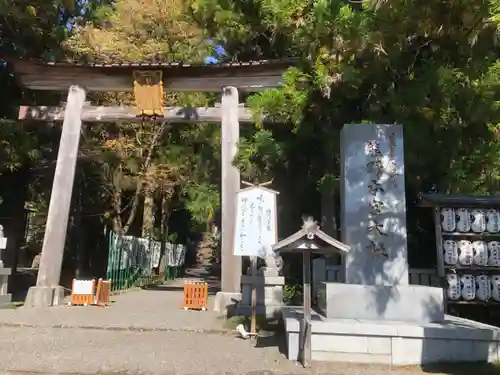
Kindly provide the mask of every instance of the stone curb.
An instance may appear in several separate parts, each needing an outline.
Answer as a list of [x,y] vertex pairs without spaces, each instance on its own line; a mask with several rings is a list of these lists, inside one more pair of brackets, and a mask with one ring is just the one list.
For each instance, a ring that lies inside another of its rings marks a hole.
[[[162,328],[140,327],[131,327],[109,326],[99,326],[77,325],[52,325],[34,324],[12,323],[4,323],[0,322],[0,328],[4,327],[7,328],[37,328],[60,329],[71,329],[94,330],[112,331],[123,332],[123,331],[130,332],[183,332],[207,334],[220,335],[227,335],[232,334],[236,331],[228,329],[207,329],[185,328]],[[3,375],[1,371],[0,375]]]

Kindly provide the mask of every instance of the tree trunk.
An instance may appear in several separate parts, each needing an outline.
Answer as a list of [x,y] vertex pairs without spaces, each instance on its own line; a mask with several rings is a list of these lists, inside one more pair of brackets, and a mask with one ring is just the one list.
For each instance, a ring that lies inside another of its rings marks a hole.
[[[5,237],[7,237],[7,248],[0,252],[5,267],[11,269],[13,275],[15,275],[17,268],[18,256],[20,249],[24,243],[26,226],[25,204],[28,192],[28,188],[30,180],[30,170],[27,165],[17,171],[5,174],[2,181],[3,183],[1,195],[3,199],[1,206],[2,210],[2,217],[0,223],[3,227]],[[9,282],[9,290],[11,291],[14,286],[14,282]],[[15,279],[11,276],[11,280]]]
[[121,166],[112,172],[111,177],[111,185],[113,189],[113,193],[111,199],[112,207],[114,211],[114,214],[112,218],[113,232],[117,234],[122,234],[122,230],[123,228],[121,216],[122,206],[122,200],[121,177]]
[[159,274],[162,279],[163,277],[165,268],[167,260],[166,253],[166,244],[168,236],[168,221],[170,216],[170,212],[169,208],[170,204],[170,198],[164,193],[161,198],[161,221],[160,236],[161,248],[159,268]]
[[132,203],[132,207],[130,211],[129,216],[125,224],[122,229],[122,233],[125,234],[127,233],[135,218],[135,217],[139,203],[140,193],[142,188],[144,184],[144,177],[148,170],[152,161],[153,153],[156,146],[160,138],[163,133],[165,128],[164,124],[158,126],[158,131],[154,134],[150,144],[147,150],[146,157],[141,169],[141,172],[137,179],[136,190],[133,199]]
[[142,237],[145,238],[151,239],[153,236],[155,222],[154,213],[154,199],[153,192],[151,188],[146,188],[144,196],[143,222],[142,223]]

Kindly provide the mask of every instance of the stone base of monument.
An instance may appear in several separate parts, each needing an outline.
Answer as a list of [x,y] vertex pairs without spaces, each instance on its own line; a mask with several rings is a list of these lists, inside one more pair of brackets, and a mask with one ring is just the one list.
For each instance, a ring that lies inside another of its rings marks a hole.
[[214,306],[213,311],[223,314],[227,316],[229,315],[233,315],[230,310],[236,309],[242,297],[242,293],[233,292],[235,293],[229,292],[224,292],[220,291],[216,293],[214,302]]
[[[312,320],[312,359],[319,361],[365,363],[377,363],[393,365],[416,365],[443,362],[494,362],[500,360],[500,329],[495,327],[461,318],[446,315],[442,323],[417,323],[398,321],[380,321],[356,319],[328,319],[313,311]],[[299,344],[300,322],[302,318],[302,307],[283,307],[282,312],[285,325],[288,356],[289,360],[299,360]]]
[[257,314],[271,318],[271,317],[280,316],[283,302],[283,287],[285,283],[284,277],[280,276],[272,276],[258,275],[254,277],[249,275],[244,275],[241,280],[242,286],[242,298],[238,308],[238,315],[251,316],[251,310],[252,286],[255,281],[257,296]]
[[11,302],[11,294],[7,294],[8,288],[8,279],[11,274],[11,269],[7,268],[0,267],[0,306],[6,305],[7,304]]
[[400,321],[421,323],[434,322],[442,322],[444,318],[444,308],[443,289],[441,288],[413,285],[388,286],[380,285],[363,285],[323,282],[318,286],[318,310],[328,319],[355,319]]

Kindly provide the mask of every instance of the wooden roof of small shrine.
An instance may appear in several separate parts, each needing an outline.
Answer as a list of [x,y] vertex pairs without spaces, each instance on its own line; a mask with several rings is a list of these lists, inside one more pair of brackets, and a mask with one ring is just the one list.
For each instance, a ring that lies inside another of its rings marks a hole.
[[161,62],[157,63],[145,62],[95,63],[51,62],[32,59],[6,59],[13,64],[13,69],[22,86],[34,90],[40,90],[61,91],[66,90],[72,85],[80,85],[89,91],[118,92],[133,91],[133,80],[132,71],[137,70],[161,70],[163,74],[164,87],[165,91],[185,91],[218,92],[224,87],[233,86],[245,91],[259,91],[281,85],[283,73],[296,62],[296,59],[265,60],[244,62],[234,62],[211,64],[191,64],[180,62]]
[[331,251],[332,248],[343,253],[346,253],[350,251],[351,247],[339,241],[322,231],[317,223],[309,217],[304,223],[301,229],[295,233],[272,246],[274,252],[301,252],[305,251],[318,252]]

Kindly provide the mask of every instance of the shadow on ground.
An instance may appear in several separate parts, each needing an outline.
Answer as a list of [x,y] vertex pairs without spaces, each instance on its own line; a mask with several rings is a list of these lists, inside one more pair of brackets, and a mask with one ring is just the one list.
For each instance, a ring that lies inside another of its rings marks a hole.
[[278,349],[279,353],[285,357],[287,356],[287,350],[285,332],[282,330],[270,331],[266,330],[264,331],[260,331],[255,346],[257,348],[263,348],[274,347]]
[[469,362],[467,363],[447,363],[422,365],[421,370],[426,373],[460,375],[496,375],[500,374],[500,364],[495,364],[480,362]]
[[[257,339],[253,340],[255,348],[277,348],[280,354],[286,357],[287,352],[286,345],[286,339],[283,321],[277,318],[268,318],[261,316],[257,316],[256,324],[256,328],[258,332],[258,336]],[[251,321],[250,317],[242,316],[232,316],[225,322],[225,328],[228,329],[234,330],[238,324],[242,324],[247,332],[251,331]]]

